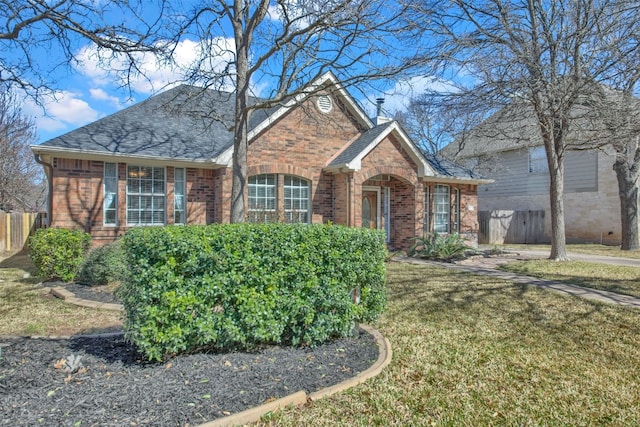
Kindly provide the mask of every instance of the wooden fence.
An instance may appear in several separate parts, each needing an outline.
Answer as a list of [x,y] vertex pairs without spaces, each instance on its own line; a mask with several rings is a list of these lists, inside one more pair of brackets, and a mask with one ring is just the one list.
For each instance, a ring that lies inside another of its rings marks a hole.
[[531,244],[540,243],[545,241],[544,230],[544,222],[545,214],[544,210],[528,211],[518,211],[499,210],[495,211],[478,211],[479,230],[478,235],[478,242],[482,244]]
[[38,213],[7,213],[0,211],[0,252],[7,251],[18,251],[23,249],[26,245],[28,237],[38,228],[44,228],[46,223],[46,213],[42,212]]

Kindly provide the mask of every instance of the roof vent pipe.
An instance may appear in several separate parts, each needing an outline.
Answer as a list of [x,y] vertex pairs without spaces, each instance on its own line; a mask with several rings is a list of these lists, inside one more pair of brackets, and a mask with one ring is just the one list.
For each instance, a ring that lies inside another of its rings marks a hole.
[[384,105],[385,99],[381,97],[378,98],[376,98],[377,112],[377,117],[381,117],[382,115],[383,103]]
[[380,125],[391,121],[393,120],[383,115],[383,105],[385,101],[384,97],[380,97],[376,99],[377,110],[376,115],[376,125]]

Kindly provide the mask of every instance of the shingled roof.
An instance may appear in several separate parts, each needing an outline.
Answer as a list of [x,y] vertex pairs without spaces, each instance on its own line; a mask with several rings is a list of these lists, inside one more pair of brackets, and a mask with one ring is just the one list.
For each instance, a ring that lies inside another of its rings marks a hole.
[[[234,144],[232,126],[233,122],[234,100],[233,93],[203,89],[195,86],[181,85],[149,98],[144,101],[55,138],[33,147],[34,151],[51,150],[59,150],[97,154],[120,155],[163,159],[210,162]],[[251,129],[263,121],[270,114],[271,110],[258,110],[252,115],[249,127]]]
[[471,170],[446,159],[437,154],[425,153],[424,155],[426,159],[435,172],[437,177],[446,178],[458,178],[458,179],[488,182],[493,181],[487,179]]
[[366,131],[348,146],[337,156],[332,160],[328,166],[330,168],[349,164],[362,154],[364,150],[386,131],[390,128],[393,122],[389,122],[375,127]]

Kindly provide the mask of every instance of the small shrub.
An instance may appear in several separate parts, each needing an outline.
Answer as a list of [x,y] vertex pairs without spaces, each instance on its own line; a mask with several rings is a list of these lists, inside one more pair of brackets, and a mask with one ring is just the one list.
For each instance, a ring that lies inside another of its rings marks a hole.
[[[118,290],[117,294],[125,309],[124,324],[127,336],[150,360],[159,360],[168,355],[205,349],[224,349],[251,348],[265,344],[315,345],[335,337],[349,336],[355,322],[368,322],[377,318],[384,309],[386,298],[385,246],[383,233],[378,231],[321,225],[254,224],[214,224],[207,226],[158,227],[130,229],[122,238],[131,274]],[[361,299],[355,303],[353,295],[359,293]]]
[[445,235],[434,233],[428,235],[423,238],[415,238],[415,242],[409,252],[409,256],[416,256],[427,259],[436,260],[449,261],[455,258],[461,257],[469,248],[465,244],[465,240],[456,233]]
[[38,229],[29,240],[29,254],[35,265],[38,271],[38,275],[46,280],[57,280],[70,281],[74,280],[79,270],[84,256],[89,248],[91,239],[90,235],[80,230],[71,230],[59,228]]
[[125,254],[120,241],[116,241],[94,249],[87,254],[82,263],[78,277],[78,282],[91,286],[99,286],[119,282],[123,282],[126,277],[128,271],[128,267]]

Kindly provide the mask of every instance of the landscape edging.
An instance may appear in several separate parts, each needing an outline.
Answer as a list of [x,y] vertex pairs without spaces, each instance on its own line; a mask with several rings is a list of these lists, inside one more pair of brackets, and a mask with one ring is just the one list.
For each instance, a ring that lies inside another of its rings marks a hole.
[[304,404],[308,401],[314,401],[327,397],[355,386],[380,374],[385,367],[389,365],[392,359],[392,351],[390,343],[381,333],[369,325],[360,324],[360,327],[365,331],[373,336],[378,346],[379,352],[378,358],[372,366],[350,379],[307,395],[304,391],[300,391],[271,402],[240,412],[202,424],[196,427],[226,427],[239,426],[258,421],[266,414],[275,410],[291,405],[300,406]]

